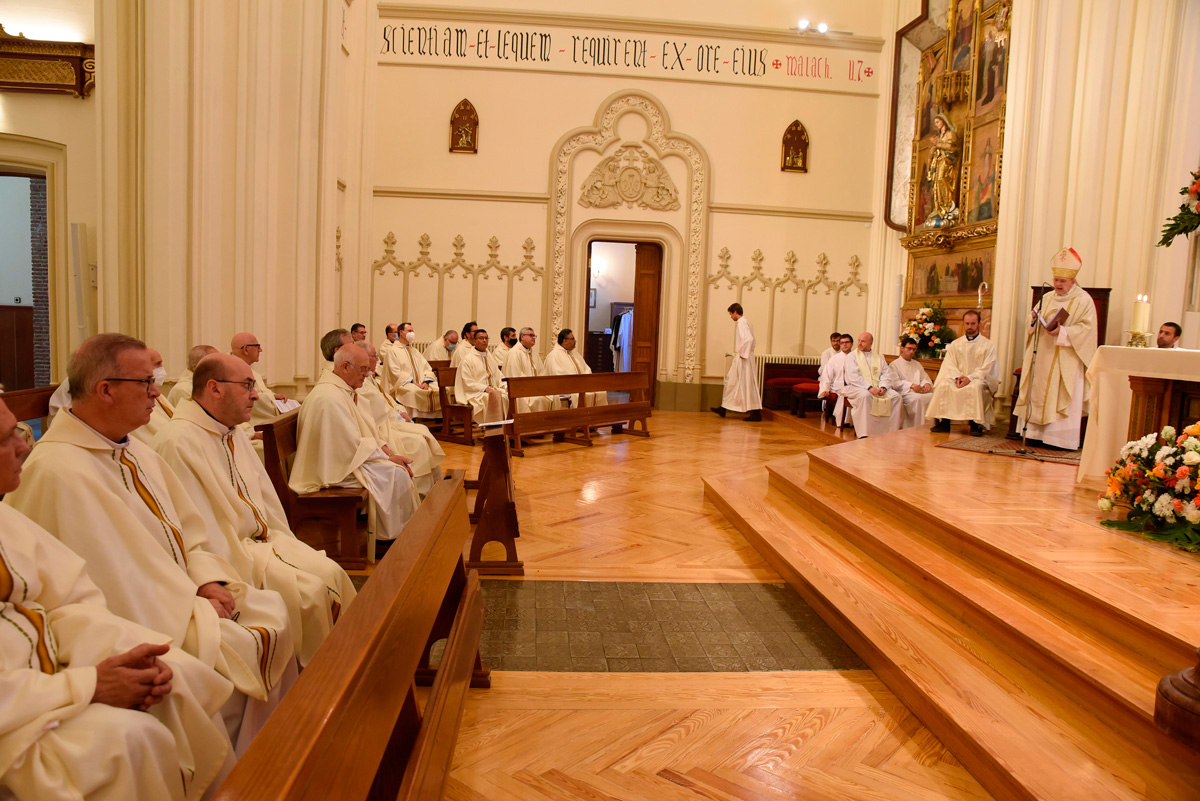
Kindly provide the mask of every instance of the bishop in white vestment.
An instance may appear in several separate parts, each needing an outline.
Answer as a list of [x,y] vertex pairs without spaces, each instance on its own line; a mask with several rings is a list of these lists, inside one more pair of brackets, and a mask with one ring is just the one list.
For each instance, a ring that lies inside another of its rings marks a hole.
[[346,572],[335,562],[295,537],[289,526],[285,512],[266,471],[239,424],[248,418],[253,401],[253,378],[248,366],[231,356],[214,355],[202,361],[196,372],[201,389],[193,399],[183,401],[170,425],[155,437],[154,448],[172,469],[218,536],[206,549],[224,557],[244,581],[258,588],[278,592],[286,605],[299,665],[306,666],[344,609],[357,594]]
[[872,350],[874,336],[864,331],[859,337],[857,349],[843,357],[841,373],[837,391],[850,405],[856,436],[860,438],[888,433],[899,429],[902,404],[898,393],[891,388],[894,382],[887,363],[881,354]]
[[748,420],[753,421],[761,420],[761,394],[757,381],[757,370],[754,357],[755,339],[752,326],[745,318],[740,304],[734,302],[728,310],[731,319],[735,321],[735,339],[732,362],[725,379],[721,406],[713,410],[723,417],[726,411],[749,412]]
[[[558,342],[548,355],[545,361],[546,375],[578,375],[591,374],[592,370],[577,350],[576,337],[570,329],[564,329],[558,333]],[[586,405],[593,406],[607,405],[607,392],[602,392],[584,393],[586,397]],[[572,395],[573,402],[578,396]]]
[[411,323],[401,323],[398,341],[380,358],[381,388],[395,400],[407,409],[412,416],[434,418],[440,417],[440,398],[435,373],[425,358],[412,344],[415,339],[415,333]]
[[[1018,431],[1027,432],[1028,438],[1053,447],[1070,450],[1080,448],[1081,421],[1091,386],[1085,374],[1097,348],[1096,312],[1093,300],[1074,280],[1082,261],[1072,248],[1065,248],[1052,259],[1054,292],[1043,295],[1038,308],[1031,315],[1027,333],[1019,398],[1013,410],[1018,418]],[[1060,325],[1054,321],[1060,312],[1065,312],[1065,319]],[[1036,365],[1032,358],[1036,348]]]
[[[34,522],[7,504],[0,504],[0,621],[0,695],[0,794],[41,801],[124,801],[128,799],[162,799],[196,801],[233,761],[228,734],[217,714],[234,688],[208,666],[169,644],[169,637],[114,615],[88,574],[82,559]],[[30,449],[16,433],[16,419],[0,401],[0,494],[14,491],[20,483],[20,465]]]
[[923,366],[913,358],[917,349],[917,342],[911,339],[902,344],[899,357],[890,363],[890,369],[894,389],[899,393],[902,403],[902,408],[900,428],[904,430],[924,423],[926,410],[932,398],[932,384]]
[[355,347],[346,347],[336,351],[333,370],[322,375],[302,405],[298,421],[297,450],[288,485],[301,494],[332,486],[361,486],[367,489],[371,497],[372,525],[378,539],[395,539],[420,503],[408,466],[409,458],[393,452],[378,436],[374,422],[355,390],[361,386],[369,370],[367,352]]
[[949,431],[951,421],[969,421],[970,434],[980,437],[984,430],[992,427],[995,421],[994,396],[999,385],[996,349],[994,343],[979,333],[981,315],[970,309],[963,316],[964,335],[952,341],[947,347],[934,389],[930,405],[926,412],[926,419],[936,421],[931,431],[942,433]]
[[[529,377],[547,375],[545,366],[540,356],[534,350],[536,343],[536,334],[532,328],[526,327],[521,329],[518,344],[512,348],[505,360],[503,367],[504,378]],[[528,398],[516,398],[514,412],[523,413],[549,411],[558,407],[558,398],[549,396],[537,396]]]
[[25,514],[86,560],[90,574],[116,614],[169,636],[174,643],[229,679],[239,692],[222,711],[240,754],[296,674],[286,608],[278,594],[259,590],[241,581],[227,560],[203,547],[214,538],[175,474],[152,449],[127,434],[148,419],[157,394],[145,345],[120,334],[101,334],[82,343],[67,368],[75,388],[72,408],[61,413],[28,458],[22,485],[4,501]]
[[509,407],[509,398],[499,372],[493,364],[487,351],[489,336],[486,330],[480,329],[475,332],[473,346],[464,353],[457,371],[455,385],[455,402],[472,405],[474,422],[481,424],[488,421],[488,399],[492,394],[499,397],[503,416],[507,418]]

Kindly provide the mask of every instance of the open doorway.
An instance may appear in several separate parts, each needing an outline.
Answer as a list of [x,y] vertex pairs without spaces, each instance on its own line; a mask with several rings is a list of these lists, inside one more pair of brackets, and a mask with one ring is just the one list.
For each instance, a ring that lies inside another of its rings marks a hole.
[[594,372],[633,371],[650,373],[650,399],[653,403],[656,376],[662,263],[662,247],[654,243],[595,240],[588,243],[587,334],[584,355]]
[[44,175],[7,172],[0,172],[0,382],[9,390],[49,385],[50,381],[50,347],[46,181]]

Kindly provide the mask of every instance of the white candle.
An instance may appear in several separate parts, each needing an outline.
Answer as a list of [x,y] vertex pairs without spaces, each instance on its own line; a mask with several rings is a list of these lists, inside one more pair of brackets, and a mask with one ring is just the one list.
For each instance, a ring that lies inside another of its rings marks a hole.
[[1150,305],[1148,301],[1148,295],[1143,295],[1139,294],[1133,306],[1132,324],[1131,329],[1136,332],[1147,332],[1149,329],[1150,313]]

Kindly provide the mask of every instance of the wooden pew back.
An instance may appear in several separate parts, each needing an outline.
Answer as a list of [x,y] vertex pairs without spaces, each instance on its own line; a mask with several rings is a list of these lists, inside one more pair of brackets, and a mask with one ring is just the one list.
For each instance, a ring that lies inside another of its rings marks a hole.
[[292,499],[295,495],[287,484],[290,467],[290,460],[296,453],[299,409],[295,409],[266,423],[256,426],[256,431],[263,433],[264,459],[268,474],[276,492],[286,509],[292,504]]
[[55,384],[48,386],[9,391],[0,394],[0,398],[14,415],[18,421],[25,421],[46,418],[49,413],[49,401],[59,385]]
[[[462,555],[470,531],[462,475],[436,484],[359,594],[215,796],[215,801],[316,801],[331,798],[359,801],[368,798],[439,799],[449,768],[472,667],[477,665],[483,610],[478,576],[463,570]],[[413,685],[423,651],[443,607],[455,610],[454,620],[429,698],[422,712]]]
[[[457,369],[449,366],[449,361],[440,360],[430,363],[434,370],[439,390],[439,396],[442,418],[441,430],[435,430],[434,434],[437,439],[472,446],[475,442],[472,428],[473,418],[472,407],[452,400],[451,395],[457,376]],[[456,427],[461,428],[461,433],[454,432]]]
[[[506,378],[510,400],[510,417],[514,420],[508,430],[514,444],[513,453],[522,456],[521,436],[582,430],[585,436],[575,439],[582,444],[590,444],[590,428],[611,425],[615,433],[626,424],[630,424],[629,433],[648,437],[648,419],[653,411],[648,399],[650,377],[645,371],[573,375]],[[517,413],[516,399],[545,396],[574,395],[573,408],[538,412]],[[587,393],[625,390],[630,393],[630,401],[593,407],[586,405]],[[640,425],[640,430],[632,429],[633,424]]]

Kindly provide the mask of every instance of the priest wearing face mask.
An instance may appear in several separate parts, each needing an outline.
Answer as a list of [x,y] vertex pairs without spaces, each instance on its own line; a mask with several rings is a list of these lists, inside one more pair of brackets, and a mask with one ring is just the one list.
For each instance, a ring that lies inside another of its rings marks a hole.
[[445,332],[441,338],[432,342],[425,350],[424,355],[427,361],[450,361],[459,341],[459,335],[457,331],[451,330]]
[[[548,374],[542,359],[534,350],[536,343],[536,334],[531,327],[523,327],[520,333],[519,341],[510,351],[504,364],[503,373],[506,378],[529,377],[543,376]],[[558,407],[558,399],[550,396],[538,396],[530,398],[517,398],[515,412],[522,413],[549,411]]]
[[516,329],[509,327],[503,327],[500,333],[500,338],[498,344],[492,353],[494,359],[494,363],[502,370],[508,356],[512,349],[517,343],[518,339]]
[[413,418],[440,418],[440,399],[435,373],[421,352],[412,346],[416,336],[412,323],[404,322],[399,325],[399,337],[395,345],[380,358],[381,388],[407,410]]

